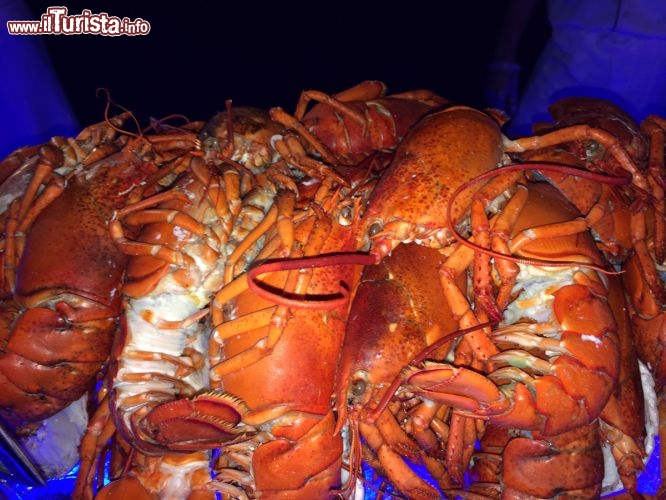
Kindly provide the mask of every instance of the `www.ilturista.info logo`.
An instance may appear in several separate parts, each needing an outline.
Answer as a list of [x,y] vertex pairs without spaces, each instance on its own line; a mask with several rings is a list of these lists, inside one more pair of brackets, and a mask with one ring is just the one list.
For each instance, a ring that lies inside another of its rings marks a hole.
[[94,34],[107,36],[136,35],[147,35],[150,31],[150,23],[140,18],[132,20],[126,17],[122,18],[110,16],[106,13],[93,14],[90,10],[84,9],[81,14],[73,15],[68,15],[68,9],[63,6],[53,6],[48,8],[39,21],[17,20],[7,21],[7,27],[9,34],[15,35],[72,34]]

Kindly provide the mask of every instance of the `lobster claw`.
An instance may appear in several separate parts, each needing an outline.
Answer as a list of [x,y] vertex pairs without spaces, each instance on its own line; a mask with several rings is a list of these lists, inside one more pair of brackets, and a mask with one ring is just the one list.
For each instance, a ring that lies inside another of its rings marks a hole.
[[[578,498],[597,498],[600,494],[600,485],[604,477],[603,454],[599,441],[598,424],[594,423],[558,435],[536,440],[523,437],[514,438],[509,441],[503,453],[504,464],[511,464],[511,467],[504,467],[505,494],[520,494],[526,492],[540,498],[555,497],[563,488],[560,480],[552,480],[558,477],[566,477],[566,491],[575,493]],[[535,477],[543,478],[543,481],[534,481]],[[557,475],[552,473],[558,471]]]
[[0,312],[0,322],[8,333],[3,359],[14,364],[0,366],[0,378],[5,382],[0,397],[0,415],[11,427],[40,420],[61,410],[75,400],[91,386],[91,380],[108,355],[111,340],[103,333],[115,325],[113,317],[82,322],[71,321],[69,315],[47,308],[37,307],[23,311],[18,305],[4,303]]
[[478,415],[502,413],[509,408],[510,402],[492,381],[485,376],[470,369],[440,363],[426,362],[422,369],[411,367],[406,370],[406,381],[410,389],[421,396],[450,406],[460,410],[473,412]]
[[[265,494],[288,491],[292,498],[312,498],[317,496],[315,492],[319,492],[328,485],[339,482],[342,452],[342,439],[334,433],[335,423],[333,413],[329,412],[317,422],[316,419],[302,419],[304,434],[295,439],[289,439],[293,436],[281,436],[258,447],[253,456],[253,468],[257,489]],[[302,472],[304,458],[313,473],[305,478]]]
[[[188,451],[219,446],[221,442],[231,441],[242,433],[238,426],[244,415],[248,412],[246,405],[240,399],[222,392],[208,392],[196,396],[190,399],[180,399],[166,402],[153,408],[143,419],[136,424],[137,434],[145,437],[146,442],[152,442],[172,450]],[[244,427],[244,432],[250,428]]]

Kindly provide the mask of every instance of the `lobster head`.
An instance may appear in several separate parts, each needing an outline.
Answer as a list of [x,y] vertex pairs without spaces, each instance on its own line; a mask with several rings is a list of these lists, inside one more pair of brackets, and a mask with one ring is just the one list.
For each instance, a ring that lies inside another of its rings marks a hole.
[[[374,253],[382,256],[387,254],[401,242],[419,241],[428,246],[443,247],[450,243],[452,237],[446,227],[447,217],[459,226],[468,215],[474,191],[470,188],[463,191],[454,200],[450,200],[455,190],[477,176],[498,166],[503,155],[503,137],[495,120],[485,113],[464,106],[454,106],[428,115],[414,126],[398,148],[393,161],[379,181],[370,200],[368,209],[364,217],[366,233],[371,239]],[[476,184],[474,189],[480,189],[480,185]]]

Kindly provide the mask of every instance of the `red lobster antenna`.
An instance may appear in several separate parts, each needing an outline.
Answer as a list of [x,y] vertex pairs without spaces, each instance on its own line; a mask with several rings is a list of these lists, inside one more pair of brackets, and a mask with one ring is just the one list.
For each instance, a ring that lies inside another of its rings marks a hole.
[[313,257],[307,257],[287,260],[267,262],[256,266],[248,271],[247,279],[249,288],[258,295],[277,304],[296,308],[312,310],[327,310],[334,309],[343,305],[349,300],[349,290],[342,285],[337,293],[325,296],[316,296],[286,297],[261,286],[257,280],[258,276],[265,273],[292,270],[308,269],[338,265],[374,265],[378,263],[377,257],[370,254],[350,253],[348,254],[335,254]]
[[491,170],[465,182],[452,193],[447,203],[447,228],[453,236],[459,243],[472,249],[476,252],[482,253],[492,257],[506,260],[517,263],[530,265],[556,267],[562,267],[575,266],[587,268],[609,275],[621,274],[621,272],[613,271],[591,264],[572,261],[564,261],[556,262],[531,258],[523,258],[497,252],[471,242],[465,238],[456,230],[451,214],[453,203],[462,192],[478,182],[498,176],[508,172],[532,170],[551,171],[569,174],[606,184],[622,186],[631,184],[632,176],[618,177],[605,175],[567,166],[549,163],[528,163],[510,165]]

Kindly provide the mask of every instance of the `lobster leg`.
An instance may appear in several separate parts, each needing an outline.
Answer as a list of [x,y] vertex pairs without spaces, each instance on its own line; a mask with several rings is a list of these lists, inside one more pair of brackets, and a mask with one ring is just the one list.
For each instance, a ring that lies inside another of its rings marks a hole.
[[446,453],[446,458],[447,470],[450,475],[457,484],[463,484],[465,472],[472,456],[477,438],[476,422],[472,419],[457,413],[452,413],[451,417],[449,438],[447,442]]
[[[271,109],[270,113],[273,120],[282,124],[291,129],[295,130],[319,155],[326,164],[337,164],[337,159],[333,153],[318,139],[311,133],[295,118],[287,113],[281,108],[277,107]],[[290,142],[293,138],[288,140],[284,145],[276,146],[287,160],[296,165],[301,165],[301,163],[310,163],[313,165],[315,162],[307,157],[303,148]]]
[[59,176],[53,173],[54,166],[50,162],[40,161],[36,167],[34,175],[24,194],[20,202],[18,217],[21,222],[18,225],[17,230],[22,232],[27,230],[32,224],[37,215],[57,197],[64,191],[64,180]]
[[[310,101],[314,100],[327,103],[332,102],[335,104],[328,104],[334,106],[339,103],[354,101],[367,101],[381,97],[385,95],[387,91],[387,87],[383,82],[377,81],[364,81],[350,88],[337,93],[332,97],[320,92],[311,90],[302,92],[296,107],[295,116],[299,121],[304,118],[307,107]],[[363,120],[362,116],[358,119]],[[343,112],[344,108],[339,111]]]
[[87,428],[84,436],[81,441],[80,448],[80,466],[75,487],[73,494],[74,498],[86,499],[90,499],[94,498],[93,485],[97,471],[99,466],[98,461],[103,449],[115,433],[116,428],[110,415],[110,407],[106,396],[101,401]]
[[[528,198],[527,190],[523,188],[519,188],[518,190],[507,203],[503,209],[501,215],[497,217],[491,229],[491,249],[500,254],[506,255],[510,254],[509,241],[509,236]],[[512,299],[513,291],[519,271],[519,267],[515,262],[497,257],[494,264],[499,276],[500,282],[498,289],[496,301],[497,307],[503,311]],[[474,267],[476,272],[477,266]]]
[[423,461],[422,453],[416,446],[415,442],[404,433],[395,420],[394,416],[384,410],[374,424],[360,422],[359,429],[367,442],[367,446],[374,452],[384,473],[395,485],[401,492],[411,499],[417,500],[437,498],[439,495],[436,489],[425,482],[413,471],[405,460],[406,457],[415,463]]
[[[275,148],[285,161],[289,164],[297,166],[298,169],[316,178],[325,178],[329,177],[333,179],[341,185],[347,185],[347,182],[336,172],[329,165],[338,164],[330,152],[326,153],[325,146],[318,142],[316,143],[324,162],[321,162],[307,155],[300,141],[294,136],[286,133],[282,138],[275,141]],[[299,122],[290,123],[291,127],[296,129],[301,134],[309,134],[302,126]],[[276,109],[272,109],[271,115],[275,120],[284,122],[289,121],[282,117]],[[287,176],[281,176],[281,180]],[[294,184],[292,180],[290,184]]]
[[[459,319],[460,329],[468,329],[478,326],[488,318],[484,315],[479,320],[472,310],[469,302],[455,281],[456,278],[463,275],[471,263],[471,254],[470,248],[460,245],[444,263],[439,272],[443,291],[446,299]],[[495,179],[489,183],[479,192],[474,195],[471,204],[471,221],[474,235],[471,239],[477,247],[486,248],[490,247],[490,223],[485,212],[487,201],[495,198],[501,193],[515,184],[517,176],[506,176],[508,177]],[[485,310],[493,320],[499,321],[502,317],[493,297],[489,254],[478,251],[473,254],[474,266],[474,300],[480,307],[476,314],[481,315]],[[486,363],[490,357],[498,351],[488,337],[489,329],[479,329],[468,334],[463,338],[469,343],[475,359],[482,363]],[[513,206],[521,207],[527,197],[519,191],[511,200],[515,199],[493,222],[493,226],[510,217],[515,218],[520,209]],[[510,272],[502,268],[505,282],[509,279]],[[498,233],[493,229],[495,239]]]
[[[472,197],[471,214],[472,235],[475,244],[483,249],[488,249],[491,245],[491,236],[490,225],[486,212],[486,207],[503,192],[510,189],[520,181],[520,175],[517,171],[509,175],[504,175],[493,179]],[[490,257],[488,253],[477,251],[474,255],[474,292],[475,302],[494,320],[499,321],[502,317],[500,309],[493,296],[491,280],[491,272]],[[509,226],[508,219],[515,219],[526,199],[523,189],[519,189],[510,199],[497,219],[506,220],[503,226]],[[498,269],[501,281],[506,288],[512,272],[507,265],[499,265]],[[492,232],[493,246],[498,247],[498,240],[504,238],[508,239],[508,235],[494,228]],[[502,223],[495,220],[493,226]]]

